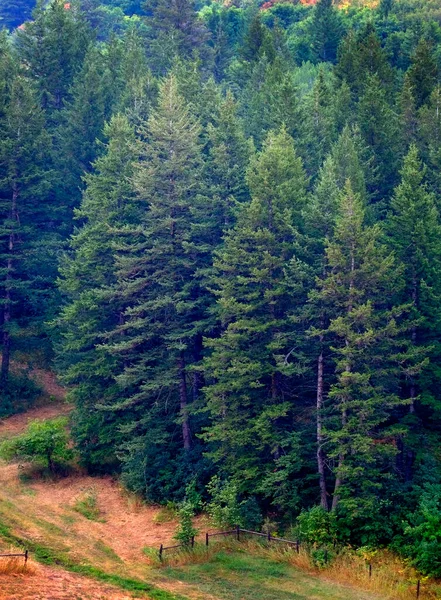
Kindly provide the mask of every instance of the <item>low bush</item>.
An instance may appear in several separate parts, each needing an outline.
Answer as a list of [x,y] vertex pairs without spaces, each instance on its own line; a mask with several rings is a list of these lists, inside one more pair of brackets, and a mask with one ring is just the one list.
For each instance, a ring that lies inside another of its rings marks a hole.
[[74,457],[73,452],[69,447],[69,437],[66,430],[67,422],[67,418],[56,418],[58,419],[44,421],[36,420],[31,422],[24,433],[9,440],[4,441],[0,446],[0,456],[7,460],[15,459],[28,462],[35,462],[50,470],[51,475],[57,474],[64,465]]

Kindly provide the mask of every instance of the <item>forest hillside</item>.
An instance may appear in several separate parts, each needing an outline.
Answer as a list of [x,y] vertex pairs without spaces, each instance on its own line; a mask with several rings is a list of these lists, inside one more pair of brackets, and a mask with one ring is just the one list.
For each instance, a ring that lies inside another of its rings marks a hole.
[[[191,519],[207,513],[219,527],[236,525],[259,531],[274,531],[323,550],[325,564],[347,548],[388,549],[424,577],[441,578],[441,8],[438,0],[384,0],[368,2],[228,0],[83,0],[38,2],[1,0],[0,68],[0,419],[32,409],[46,384],[31,374],[55,370],[73,408],[69,418],[70,443],[63,419],[31,423],[28,436],[2,445],[4,460],[40,460],[50,479],[73,462],[89,477],[114,477],[125,490],[154,505],[174,505],[180,516],[181,538],[189,542]],[[49,438],[59,445],[44,456],[36,441]]]

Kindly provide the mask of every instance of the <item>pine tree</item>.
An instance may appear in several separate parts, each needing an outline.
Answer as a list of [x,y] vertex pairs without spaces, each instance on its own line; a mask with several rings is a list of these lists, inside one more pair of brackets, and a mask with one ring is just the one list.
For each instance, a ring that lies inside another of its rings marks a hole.
[[209,34],[204,24],[198,17],[192,0],[172,0],[171,2],[163,0],[155,0],[146,4],[146,11],[149,16],[147,21],[150,26],[152,40],[148,49],[150,67],[155,74],[164,75],[170,68],[176,58],[187,59],[193,58],[198,55],[208,61],[209,49],[207,42]]
[[371,77],[377,78],[386,92],[389,92],[394,79],[394,74],[388,62],[386,54],[381,45],[380,40],[372,24],[368,24],[358,35],[351,33],[346,37],[339,48],[338,57],[338,62],[336,66],[336,73],[338,77],[345,80],[350,87],[356,98],[371,86]]
[[[428,167],[427,177],[431,187],[438,197],[441,190],[441,91],[441,87],[437,86],[432,93],[428,102],[420,108],[418,115],[419,119],[419,140],[421,148],[422,156]],[[441,208],[438,202],[438,210]]]
[[337,50],[343,35],[343,25],[340,14],[334,6],[333,0],[319,0],[314,9],[311,23],[312,47],[315,59],[319,61],[324,61],[335,62],[337,57]]
[[[441,326],[437,308],[441,297],[441,225],[434,195],[429,192],[424,182],[425,168],[420,161],[417,148],[413,145],[405,159],[401,174],[401,181],[395,190],[387,223],[387,231],[389,238],[389,244],[404,267],[404,285],[402,302],[411,304],[415,321],[409,334],[412,345],[419,348],[423,355],[430,354],[433,362],[429,388],[433,390],[437,387],[435,383],[439,360],[438,348],[433,347],[430,353],[431,344],[438,339]],[[417,399],[420,394],[424,394],[427,402],[432,393],[425,385],[427,380],[423,373],[414,375],[409,374],[405,384],[405,394],[411,398],[410,413],[414,413]]]
[[[134,413],[128,431],[137,431],[127,441],[124,462],[125,477],[132,487],[145,484],[144,492],[155,499],[162,497],[161,485],[171,485],[163,471],[174,467],[182,472],[173,480],[173,488],[177,494],[183,481],[190,477],[188,460],[195,442],[189,411],[191,400],[198,395],[198,377],[190,377],[195,366],[200,360],[199,355],[205,323],[205,313],[208,303],[207,294],[200,289],[196,275],[210,253],[210,247],[193,239],[199,207],[210,201],[204,195],[205,188],[202,173],[200,126],[179,94],[175,77],[172,75],[161,84],[158,108],[152,111],[146,125],[140,128],[143,140],[134,179],[138,200],[143,212],[140,225],[127,232],[127,241],[121,244],[118,254],[117,286],[109,291],[109,298],[117,297],[127,306],[120,324],[110,336],[107,348],[126,365],[118,380],[124,400],[114,406],[112,410],[129,409]],[[180,440],[175,436],[176,423],[180,423],[181,433]],[[148,456],[149,465],[144,472],[142,465]],[[134,454],[138,457],[135,465],[132,460]],[[166,456],[170,459],[163,467]]]
[[439,75],[439,68],[433,55],[431,46],[427,40],[421,39],[419,42],[412,59],[411,65],[406,75],[413,90],[417,109],[426,103],[430,96],[438,81]]
[[92,36],[90,31],[76,10],[66,10],[64,0],[55,0],[46,8],[39,6],[34,15],[34,20],[26,24],[24,29],[17,34],[17,45],[20,58],[28,68],[31,77],[35,79],[39,92],[42,107],[49,112],[52,119],[57,122],[56,112],[63,108],[65,101],[70,98],[69,89],[76,74],[81,69],[82,63]]
[[415,143],[418,133],[418,120],[417,109],[414,94],[414,88],[408,75],[406,75],[404,81],[401,93],[398,100],[400,115],[400,121],[401,135],[404,147],[407,150],[412,143]]
[[207,182],[210,184],[213,201],[216,211],[211,217],[212,225],[211,233],[212,239],[220,243],[223,232],[234,224],[236,203],[248,200],[249,193],[245,180],[245,172],[253,149],[251,143],[245,137],[242,123],[237,115],[237,105],[230,93],[226,97],[221,105],[213,124],[207,124],[207,136],[208,156],[205,169]]
[[79,205],[83,186],[82,176],[91,171],[92,165],[97,156],[100,142],[105,121],[110,117],[112,105],[112,95],[109,83],[110,74],[102,55],[97,49],[93,48],[87,54],[81,71],[75,79],[71,92],[72,100],[65,103],[65,108],[57,134],[57,140],[60,151],[55,160],[60,179],[57,188],[58,202],[67,211],[63,221],[69,222],[70,210],[74,207]]
[[14,341],[21,334],[26,322],[26,312],[37,304],[39,282],[45,284],[45,264],[38,265],[39,272],[32,272],[30,251],[40,228],[49,216],[44,210],[44,200],[51,182],[47,172],[47,151],[50,147],[50,141],[44,131],[44,117],[38,106],[32,85],[13,64],[6,51],[1,58],[0,74],[7,79],[0,82],[2,97],[0,103],[0,126],[1,130],[0,159],[0,310],[2,363],[0,381],[3,387],[7,386],[9,375],[11,353]]
[[85,177],[86,187],[80,208],[75,212],[81,227],[71,236],[70,249],[61,266],[60,288],[67,302],[56,322],[62,338],[58,350],[58,366],[63,375],[64,382],[73,388],[70,394],[76,405],[73,435],[84,464],[94,471],[115,467],[116,460],[115,453],[121,438],[118,428],[127,418],[98,408],[121,399],[121,393],[115,383],[115,375],[122,371],[123,363],[101,347],[104,334],[120,324],[125,305],[118,297],[110,300],[105,292],[116,283],[115,251],[124,238],[124,227],[133,226],[139,219],[139,211],[131,181],[136,157],[135,135],[133,129],[124,116],[114,116],[103,132],[107,140],[102,157],[94,161],[94,172]]
[[294,256],[294,248],[298,235],[296,227],[306,198],[306,179],[294,150],[292,139],[283,130],[269,134],[260,153],[252,161],[247,175],[252,201],[240,211],[236,225],[226,234],[224,247],[216,253],[213,287],[218,298],[217,312],[225,328],[220,337],[207,342],[212,351],[205,361],[205,372],[212,382],[206,388],[207,405],[211,422],[204,435],[213,456],[222,472],[233,479],[244,494],[259,493],[277,502],[283,499],[295,506],[290,479],[298,464],[296,456],[297,438],[288,425],[292,419],[292,390],[290,382],[295,369],[288,359],[291,327],[288,314],[295,292],[300,293],[285,272]]
[[278,59],[272,63],[264,53],[262,58],[254,64],[246,84],[243,88],[240,98],[241,114],[244,118],[245,133],[253,137],[257,146],[261,145],[269,130],[280,128],[283,124],[292,135],[300,129],[301,115],[297,92],[290,72],[286,64]]
[[324,71],[320,70],[314,85],[309,95],[304,98],[302,105],[300,124],[300,130],[301,134],[299,146],[307,171],[310,176],[314,176],[320,168],[338,134],[336,127],[334,99],[335,95],[331,83],[325,79]]
[[327,422],[326,433],[331,449],[329,456],[337,460],[333,501],[334,511],[340,503],[352,513],[365,512],[366,507],[375,512],[378,491],[384,484],[382,472],[390,468],[395,452],[393,432],[387,425],[392,409],[403,402],[397,395],[399,373],[397,356],[398,338],[402,329],[396,320],[402,311],[399,307],[391,308],[389,301],[399,280],[395,259],[381,243],[381,231],[378,225],[367,227],[364,223],[364,209],[359,199],[354,195],[348,181],[341,198],[333,238],[327,243],[326,254],[328,269],[325,278],[320,282],[316,297],[335,312],[326,328],[316,334],[333,337],[332,352],[336,370],[336,381],[331,385],[328,396],[332,406],[331,411],[339,420]]
[[[320,171],[313,195],[304,212],[305,224],[305,242],[306,252],[305,257],[311,269],[310,279],[324,280],[329,270],[324,251],[326,240],[332,238],[340,197],[348,181],[354,182],[353,186],[360,198],[367,199],[365,176],[361,161],[360,142],[357,132],[346,127],[335,144]],[[331,352],[332,340],[325,337],[322,331],[328,325],[335,312],[332,307],[326,306],[322,298],[311,292],[310,302],[297,310],[297,318],[308,326],[317,328],[322,332],[315,338],[310,336],[307,342],[310,356],[316,357],[316,382],[310,384],[316,386],[316,427],[317,449],[317,467],[319,479],[320,501],[321,507],[328,511],[328,498],[326,466],[326,442],[324,433],[325,419],[326,390],[330,384],[331,375],[329,365]],[[308,287],[314,288],[313,280]]]
[[382,201],[379,206],[379,210],[383,209],[384,200],[391,192],[396,182],[398,156],[399,158],[399,126],[396,114],[389,105],[385,92],[378,79],[375,75],[367,81],[363,94],[358,105],[358,122],[363,139],[373,156],[373,168],[375,172],[377,188],[369,190],[375,201]]

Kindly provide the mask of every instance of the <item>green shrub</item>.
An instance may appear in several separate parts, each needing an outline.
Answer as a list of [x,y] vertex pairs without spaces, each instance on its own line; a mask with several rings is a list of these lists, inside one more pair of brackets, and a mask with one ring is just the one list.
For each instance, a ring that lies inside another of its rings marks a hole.
[[193,507],[190,502],[184,501],[181,506],[179,510],[179,525],[174,537],[178,542],[184,545],[189,546],[191,542],[193,537],[198,534],[198,530],[194,528],[193,523],[194,511]]
[[52,474],[56,473],[58,468],[73,458],[73,453],[69,446],[69,438],[66,429],[67,419],[62,417],[52,420],[45,421],[35,420],[30,423],[25,433],[15,437],[2,443],[0,447],[0,455],[7,460],[16,459],[25,461],[42,463]]
[[226,527],[234,525],[244,525],[243,518],[236,485],[232,481],[224,482],[216,475],[210,481],[207,486],[207,491],[212,498],[206,505],[206,509],[213,523],[219,527]]
[[297,519],[297,530],[299,539],[315,546],[320,546],[332,544],[336,541],[337,535],[337,522],[335,513],[328,512],[318,505],[309,509],[301,512]]
[[406,541],[401,548],[397,548],[412,558],[413,565],[423,574],[434,577],[441,577],[441,484],[428,484],[423,492],[421,496],[418,510],[410,518],[411,523],[406,527],[404,532]]

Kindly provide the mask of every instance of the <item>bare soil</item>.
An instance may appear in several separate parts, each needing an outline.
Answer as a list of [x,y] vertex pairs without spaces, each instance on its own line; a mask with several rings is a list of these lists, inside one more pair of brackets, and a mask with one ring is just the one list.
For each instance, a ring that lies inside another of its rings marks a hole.
[[54,568],[37,565],[33,574],[19,575],[0,575],[0,600],[130,600],[134,597],[128,595],[111,586],[101,584],[89,579]]

